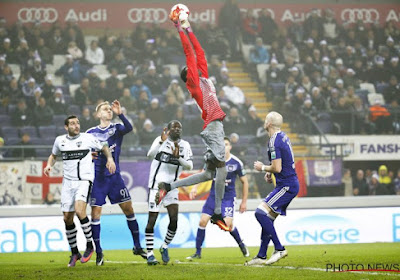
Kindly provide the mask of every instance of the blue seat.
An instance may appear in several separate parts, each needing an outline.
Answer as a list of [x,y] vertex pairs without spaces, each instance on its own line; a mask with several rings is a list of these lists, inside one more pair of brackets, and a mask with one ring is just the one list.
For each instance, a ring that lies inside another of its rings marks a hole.
[[59,126],[64,126],[64,122],[67,117],[67,115],[54,115],[53,118],[53,124],[58,127]]
[[46,158],[50,155],[52,151],[51,152],[51,148],[37,148],[36,151],[36,157]]
[[55,137],[44,137],[46,138],[41,138],[42,142],[42,145],[53,145],[55,140]]
[[62,126],[60,126],[56,128],[56,134],[57,136],[66,134],[67,133],[64,127],[64,125]]
[[285,88],[285,83],[270,83],[269,86],[271,87],[273,95],[277,95],[279,96],[283,95]]
[[2,127],[1,128],[1,135],[5,138],[19,138],[19,136],[18,129],[16,127],[8,126],[4,126]]
[[20,143],[21,139],[18,137],[6,137],[5,140],[5,145],[16,145]]
[[0,106],[0,114],[2,114],[2,115],[7,113],[7,108],[4,106]]
[[21,136],[26,133],[32,138],[33,137],[38,137],[37,132],[37,131],[36,127],[30,126],[24,126],[26,127],[21,127],[19,130]]
[[69,106],[67,110],[68,115],[73,115],[80,116],[81,112],[80,106],[76,105],[69,105]]
[[5,114],[1,114],[0,117],[0,124],[3,125],[9,125],[11,124],[11,120],[10,116]]
[[38,131],[39,129],[39,135],[41,138],[50,137],[56,137],[57,133],[57,130],[55,125],[51,125],[49,126],[39,126]]

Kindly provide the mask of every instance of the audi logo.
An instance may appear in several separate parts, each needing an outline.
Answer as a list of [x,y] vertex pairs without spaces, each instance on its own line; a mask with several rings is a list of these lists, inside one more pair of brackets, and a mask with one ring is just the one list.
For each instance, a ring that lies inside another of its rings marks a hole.
[[58,18],[58,13],[56,9],[54,8],[45,8],[42,7],[38,8],[23,8],[19,10],[17,15],[19,20],[24,23],[40,21],[42,23],[54,23]]
[[365,23],[373,23],[379,20],[379,12],[375,9],[344,9],[341,14],[341,18],[344,22],[353,23],[359,21],[357,20],[361,20]]
[[130,22],[135,23],[141,22],[148,23],[159,23],[164,22],[168,19],[168,14],[166,10],[161,8],[133,8],[128,11],[128,18]]

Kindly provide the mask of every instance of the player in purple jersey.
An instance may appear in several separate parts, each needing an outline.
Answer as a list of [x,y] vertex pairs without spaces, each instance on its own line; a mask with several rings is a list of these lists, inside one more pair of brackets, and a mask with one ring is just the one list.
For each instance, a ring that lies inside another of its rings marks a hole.
[[[243,168],[243,163],[235,156],[230,153],[232,148],[230,140],[228,137],[224,137],[225,151],[227,176],[225,182],[225,192],[222,201],[222,215],[226,224],[230,228],[230,233],[237,243],[244,257],[249,257],[249,252],[242,240],[236,227],[233,226],[233,218],[236,195],[235,184],[237,176],[242,183],[243,189],[243,197],[240,205],[239,212],[244,213],[247,209],[248,182],[245,170]],[[203,207],[196,238],[196,253],[186,258],[190,260],[201,258],[201,247],[205,238],[205,229],[213,214],[214,214],[215,198],[215,177],[209,195]],[[192,188],[190,196],[193,200],[197,193],[197,185]]]
[[[99,154],[95,161],[95,177],[93,186],[91,202],[92,210],[91,214],[92,218],[92,225],[93,237],[96,247],[96,265],[103,265],[104,261],[104,257],[100,243],[100,219],[102,210],[102,206],[106,203],[107,196],[112,204],[118,204],[126,217],[128,226],[132,236],[134,245],[133,249],[133,253],[146,259],[147,255],[140,245],[139,231],[139,227],[137,223],[132,205],[130,194],[120,174],[119,159],[123,137],[127,133],[131,132],[133,128],[131,124],[122,113],[122,109],[118,100],[114,100],[111,105],[107,102],[100,103],[96,108],[97,115],[100,120],[100,125],[96,127],[91,128],[86,132],[95,136],[95,138],[103,142],[108,142],[113,157],[116,164],[116,172],[111,175],[105,167],[105,158],[103,154]],[[124,125],[111,123],[113,117],[113,113],[117,114]]]
[[[294,197],[298,194],[299,188],[299,184],[295,169],[295,165],[293,152],[290,141],[287,135],[281,131],[283,120],[282,116],[276,112],[269,112],[266,117],[264,127],[270,137],[268,154],[271,165],[264,165],[261,161],[254,162],[254,168],[258,171],[266,172],[265,176],[268,182],[272,184],[272,179],[271,174],[274,173],[276,181],[275,189],[263,200],[256,210],[255,215],[262,228],[261,243],[259,251],[256,257],[244,265],[269,265],[274,263],[287,256],[288,254],[286,249],[280,242],[274,227],[274,221],[278,215],[286,215],[286,209]],[[268,260],[266,258],[268,245],[271,239],[274,243],[275,251]]]

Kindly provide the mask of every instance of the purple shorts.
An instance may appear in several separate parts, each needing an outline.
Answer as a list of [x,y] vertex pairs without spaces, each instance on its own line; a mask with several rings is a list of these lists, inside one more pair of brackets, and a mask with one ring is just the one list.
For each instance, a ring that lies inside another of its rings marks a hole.
[[[222,201],[221,208],[221,212],[223,217],[228,217],[233,218],[235,201],[235,197],[230,199],[223,199]],[[206,201],[202,209],[202,213],[211,216],[214,214],[215,202],[215,197],[213,196],[209,196]]]
[[91,206],[101,206],[105,204],[107,195],[112,204],[117,204],[132,200],[129,192],[125,185],[120,173],[116,173],[110,176],[95,176],[91,197]]
[[276,188],[270,193],[268,195],[263,201],[276,213],[280,214],[281,215],[286,215],[286,209],[290,203],[296,196],[298,194],[299,188],[298,182],[294,182],[293,185],[289,186],[280,187]]

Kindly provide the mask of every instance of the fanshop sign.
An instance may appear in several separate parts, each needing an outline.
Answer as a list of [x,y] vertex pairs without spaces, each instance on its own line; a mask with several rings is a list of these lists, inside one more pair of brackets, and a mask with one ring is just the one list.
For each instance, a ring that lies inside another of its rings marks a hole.
[[[79,2],[37,3],[15,2],[10,1],[0,4],[0,16],[4,17],[9,24],[19,20],[24,23],[30,23],[39,22],[45,24],[51,24],[57,22],[64,23],[68,21],[75,21],[85,28],[129,28],[138,23],[154,23],[164,25],[170,24],[168,16],[171,7],[171,3],[150,3],[137,1],[131,2],[115,2],[83,3]],[[336,5],[328,4],[294,4],[289,6],[281,4],[260,3],[240,3],[239,7],[244,14],[250,8],[254,14],[259,15],[263,9],[267,9],[278,25],[286,25],[295,22],[302,22],[306,20],[312,9],[322,17],[325,9],[329,8],[333,10],[338,23],[353,23],[360,21],[367,23],[373,23],[378,22],[382,24],[389,21],[393,21],[398,24],[400,23],[400,9],[398,4],[372,4],[367,5],[357,4],[340,4]],[[190,11],[189,20],[193,22],[208,24],[218,24],[218,16],[223,5],[222,3],[201,3],[190,3],[189,7]]]
[[[352,161],[353,160],[400,160],[400,136],[340,136],[335,136],[329,135],[328,139],[331,144],[339,143],[343,143],[342,152],[345,156],[344,160]],[[340,154],[340,148],[336,151]]]

